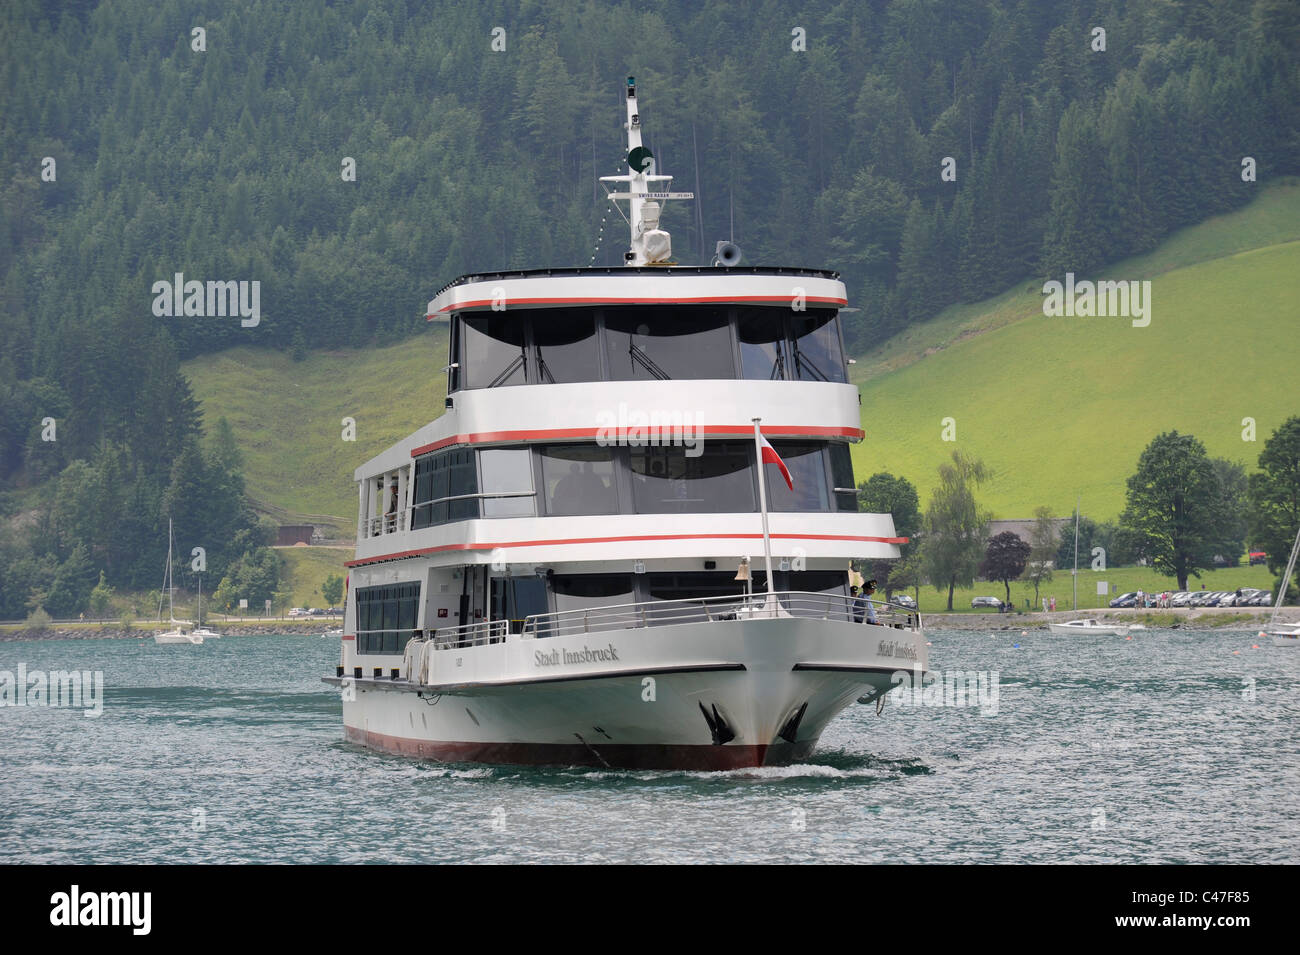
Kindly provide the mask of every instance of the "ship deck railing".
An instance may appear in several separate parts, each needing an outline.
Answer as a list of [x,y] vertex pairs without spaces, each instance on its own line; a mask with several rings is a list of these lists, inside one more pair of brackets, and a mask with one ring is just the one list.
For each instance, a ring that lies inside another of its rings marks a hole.
[[[859,623],[868,622],[867,608],[851,596],[810,592],[783,591],[670,600],[656,600],[531,615],[525,619],[522,635],[527,638],[542,638],[681,624],[792,617]],[[879,625],[920,630],[920,615],[903,605],[872,598],[876,619]]]
[[[705,623],[772,618],[797,618],[829,620],[859,624],[869,622],[866,607],[849,596],[809,592],[783,592],[645,601],[537,614],[514,620],[488,620],[460,626],[434,629],[421,638],[436,650],[465,648],[504,642],[509,639],[535,639],[693,623]],[[878,625],[911,630],[921,630],[921,615],[905,605],[871,598]]]

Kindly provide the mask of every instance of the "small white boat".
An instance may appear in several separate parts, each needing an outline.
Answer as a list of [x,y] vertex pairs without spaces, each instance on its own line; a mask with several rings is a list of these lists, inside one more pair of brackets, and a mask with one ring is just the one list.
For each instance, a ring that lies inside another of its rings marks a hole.
[[1105,625],[1091,618],[1086,618],[1062,623],[1049,623],[1049,631],[1055,634],[1076,634],[1083,633],[1105,635],[1118,635],[1122,632],[1127,634],[1129,627],[1125,625]]
[[342,628],[335,628],[326,631],[320,635],[323,638],[328,638],[341,639],[343,632]]
[[[1266,632],[1275,647],[1300,647],[1300,625],[1289,628],[1277,628]],[[1265,635],[1261,633],[1261,638]]]
[[1300,624],[1285,625],[1277,623],[1277,617],[1285,599],[1300,551],[1300,530],[1298,530],[1293,548],[1276,597],[1267,633],[1276,647],[1300,647]]

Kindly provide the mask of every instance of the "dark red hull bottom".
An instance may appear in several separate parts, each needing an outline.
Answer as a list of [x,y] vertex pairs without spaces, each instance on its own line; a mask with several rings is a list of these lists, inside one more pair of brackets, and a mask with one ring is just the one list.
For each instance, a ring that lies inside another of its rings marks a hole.
[[383,752],[443,762],[470,762],[498,764],[545,765],[575,765],[633,769],[719,770],[788,765],[804,760],[815,748],[816,740],[790,744],[783,741],[767,745],[686,745],[620,744],[591,742],[590,746],[582,744],[493,743],[426,741],[385,735],[345,726],[346,740]]

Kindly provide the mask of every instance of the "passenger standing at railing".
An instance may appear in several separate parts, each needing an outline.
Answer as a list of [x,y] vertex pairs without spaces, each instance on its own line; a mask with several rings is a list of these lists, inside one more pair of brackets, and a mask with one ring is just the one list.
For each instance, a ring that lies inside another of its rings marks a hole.
[[859,624],[863,622],[865,611],[866,611],[865,598],[859,595],[859,590],[858,586],[854,585],[850,587],[851,597],[851,604],[853,612],[853,622]]
[[875,579],[869,579],[864,586],[864,597],[866,608],[867,622],[873,625],[879,623],[876,616],[874,603],[870,598],[876,592],[877,583]]

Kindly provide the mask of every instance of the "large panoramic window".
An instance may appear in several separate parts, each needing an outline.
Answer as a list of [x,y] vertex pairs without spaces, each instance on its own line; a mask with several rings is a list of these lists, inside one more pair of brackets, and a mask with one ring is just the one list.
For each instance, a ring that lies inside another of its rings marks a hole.
[[618,501],[612,448],[592,444],[582,445],[553,445],[540,448],[541,465],[547,515],[585,515],[618,513]]
[[528,517],[536,515],[536,511],[530,450],[526,448],[498,448],[478,451],[483,496],[482,505],[482,517]]
[[508,310],[504,312],[465,316],[461,319],[460,380],[465,388],[471,389],[524,384],[526,380],[526,321],[524,315],[517,315]]
[[727,308],[694,306],[687,308],[637,306],[607,309],[605,314],[607,359],[610,380],[727,379],[735,377]]
[[681,447],[634,447],[629,450],[635,513],[692,513],[754,511],[756,507],[751,469],[752,451],[747,443],[734,441],[704,443],[703,453],[692,457]]
[[475,518],[479,515],[477,475],[473,450],[467,448],[447,451],[421,457],[415,461],[415,493],[411,527],[417,529],[458,520]]
[[401,654],[416,628],[420,590],[418,582],[382,586],[361,588],[356,590],[357,640],[357,653],[362,654]]
[[739,310],[738,325],[743,378],[767,380],[784,378],[786,347],[784,327],[785,313],[780,309],[754,307]]
[[530,380],[539,383],[555,383],[595,381],[601,379],[594,312],[589,309],[554,309],[531,312],[534,349],[534,361]]
[[[631,574],[597,574],[593,575],[556,575],[551,582],[557,611],[581,610],[630,604],[636,601]],[[572,629],[572,622],[567,622],[563,629]],[[608,624],[608,614],[601,618]]]
[[827,309],[816,309],[791,319],[795,372],[792,376],[799,379],[832,382],[846,382],[843,354],[840,343],[835,311]]
[[823,512],[828,510],[826,475],[821,445],[784,442],[773,442],[773,446],[790,472],[793,488],[788,487],[778,467],[774,464],[766,464],[764,474],[770,511],[806,511]]

